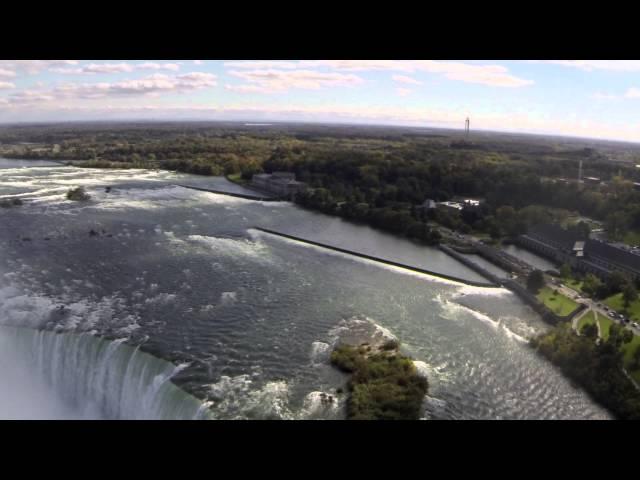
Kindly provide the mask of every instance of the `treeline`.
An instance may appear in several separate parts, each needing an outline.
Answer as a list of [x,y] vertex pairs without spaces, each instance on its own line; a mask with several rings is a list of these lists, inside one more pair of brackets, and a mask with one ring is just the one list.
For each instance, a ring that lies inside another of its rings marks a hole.
[[611,327],[608,339],[596,341],[593,334],[577,336],[568,323],[563,323],[549,332],[531,340],[531,344],[539,352],[560,368],[566,375],[578,383],[599,403],[604,406],[620,419],[640,420],[640,393],[623,371],[623,354],[620,348],[632,340],[633,333],[614,324]]
[[[425,225],[431,220],[461,232],[486,232],[496,238],[518,235],[535,222],[548,219],[548,209],[572,211],[604,221],[613,238],[620,238],[631,230],[640,230],[640,193],[634,189],[633,180],[640,181],[640,170],[631,162],[621,164],[609,160],[617,155],[627,160],[640,156],[640,151],[623,144],[602,143],[598,148],[576,140],[494,134],[463,141],[456,132],[426,133],[397,127],[309,126],[242,127],[236,124],[194,123],[34,126],[0,128],[0,139],[5,156],[79,161],[88,166],[115,168],[130,166],[138,168],[160,168],[203,175],[240,175],[247,180],[256,172],[291,171],[317,191],[299,200],[304,205],[429,242],[437,240]],[[466,208],[461,211],[441,209],[430,211],[415,208],[426,200],[445,201],[457,197],[480,197],[485,199],[480,208]],[[576,178],[579,160],[584,163],[584,176],[598,176],[609,183],[605,186],[581,186],[559,178]]]
[[329,214],[337,215],[352,221],[368,224],[376,228],[413,239],[429,245],[438,244],[441,238],[440,234],[437,230],[430,228],[415,208],[410,210],[395,206],[371,207],[367,202],[338,201],[334,198],[329,190],[322,188],[308,190],[297,194],[295,198],[296,203],[308,208],[314,209]]

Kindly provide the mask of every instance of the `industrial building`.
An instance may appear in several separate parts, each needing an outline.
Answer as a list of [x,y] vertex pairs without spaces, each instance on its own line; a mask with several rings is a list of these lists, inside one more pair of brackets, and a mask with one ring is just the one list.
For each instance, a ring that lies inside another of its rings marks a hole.
[[291,172],[274,172],[271,174],[256,174],[252,176],[251,186],[257,189],[262,190],[277,195],[288,197],[292,197],[297,193],[307,188],[306,183],[295,180],[295,174]]
[[547,224],[533,227],[525,234],[518,237],[519,244],[532,251],[540,254],[555,261],[559,264],[567,263],[575,270],[585,273],[592,273],[600,277],[604,278],[614,271],[619,271],[635,279],[640,278],[640,256],[621,247],[597,240],[580,238],[577,234],[563,229],[559,226]]

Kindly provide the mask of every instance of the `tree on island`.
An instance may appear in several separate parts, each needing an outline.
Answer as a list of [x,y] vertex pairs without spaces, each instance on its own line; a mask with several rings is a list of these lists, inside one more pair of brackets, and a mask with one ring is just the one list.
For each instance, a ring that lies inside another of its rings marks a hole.
[[527,289],[534,293],[538,293],[541,288],[545,285],[544,275],[543,275],[542,271],[538,270],[533,270],[529,275],[527,279]]
[[83,187],[82,188],[81,186],[74,189],[71,189],[67,192],[66,197],[68,200],[81,201],[85,201],[90,199],[90,195],[85,191]]

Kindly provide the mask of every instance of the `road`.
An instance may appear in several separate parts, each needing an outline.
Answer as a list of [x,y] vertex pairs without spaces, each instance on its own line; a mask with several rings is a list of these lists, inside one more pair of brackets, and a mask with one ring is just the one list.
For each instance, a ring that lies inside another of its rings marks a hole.
[[618,312],[615,312],[617,317],[613,318],[608,314],[612,311],[599,302],[587,297],[583,297],[579,292],[561,283],[557,280],[554,280],[554,287],[562,294],[570,298],[579,303],[587,305],[589,309],[595,311],[598,315],[602,315],[611,319],[620,325],[631,330],[636,335],[640,335],[640,329],[634,327],[630,324],[624,324],[618,316]]

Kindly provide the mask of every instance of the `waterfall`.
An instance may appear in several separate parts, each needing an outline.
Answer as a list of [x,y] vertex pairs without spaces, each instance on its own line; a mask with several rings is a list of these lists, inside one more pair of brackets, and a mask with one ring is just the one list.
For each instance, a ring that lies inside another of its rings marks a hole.
[[[169,380],[186,365],[177,366],[153,356],[127,344],[122,340],[109,341],[87,333],[77,334],[68,333],[60,334],[48,331],[4,326],[0,328],[0,370],[13,369],[11,374],[0,380],[9,383],[4,389],[19,390],[15,395],[41,396],[43,391],[53,392],[52,398],[41,399],[31,398],[24,399],[28,409],[29,401],[46,403],[48,408],[54,404],[63,405],[71,414],[59,414],[64,418],[139,419],[195,419],[207,417],[207,406],[199,400],[185,392]],[[31,411],[24,414],[31,418]]]

